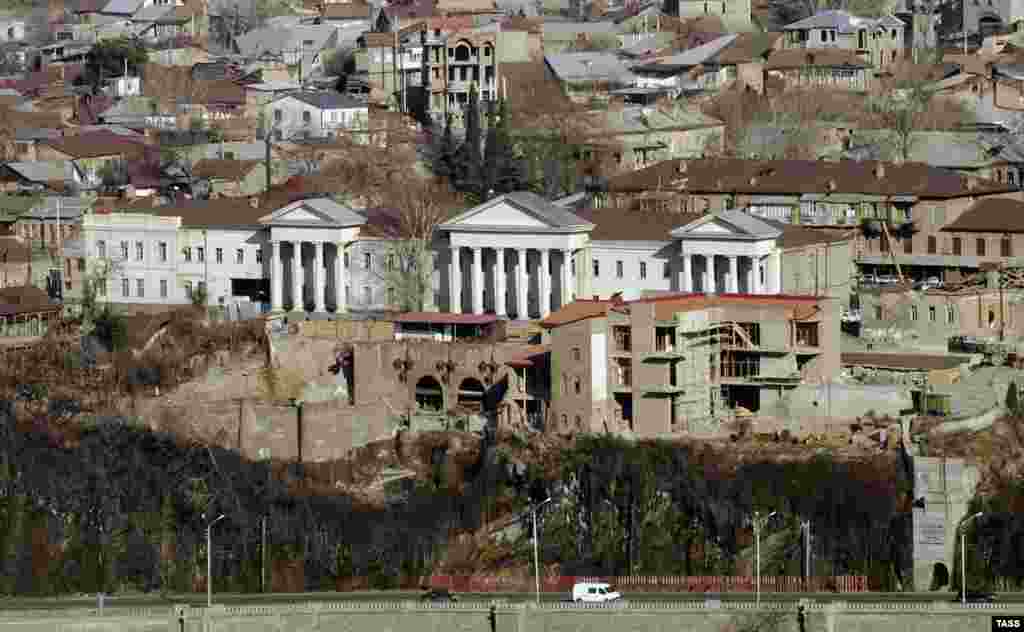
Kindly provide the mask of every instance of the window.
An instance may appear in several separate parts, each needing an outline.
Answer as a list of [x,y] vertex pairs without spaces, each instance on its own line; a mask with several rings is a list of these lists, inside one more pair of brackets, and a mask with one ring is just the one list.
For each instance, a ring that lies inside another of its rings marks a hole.
[[881,306],[875,306],[873,312],[874,310],[874,318],[879,321],[883,320],[883,311]]
[[917,321],[919,317],[919,311],[917,305],[910,305],[910,319],[913,321]]
[[100,258],[106,258],[106,245],[104,240],[98,240],[97,243],[97,256]]
[[623,278],[623,263],[621,260],[616,262],[616,274],[617,278]]
[[187,298],[191,300],[193,293],[193,286],[191,281],[184,281],[184,287],[185,293]]
[[615,345],[615,350],[621,352],[631,352],[631,332],[629,326],[613,326],[613,337]]
[[667,279],[670,278],[671,274],[671,267],[668,261],[663,264],[663,278]]
[[273,116],[275,123],[280,123],[282,119],[282,111],[279,109],[275,109],[273,113]]
[[904,254],[913,254],[913,241],[911,237],[907,237],[903,239],[903,248]]
[[569,379],[567,374],[563,373],[561,381],[561,394],[568,394],[568,381]]
[[577,362],[581,361],[581,349],[578,347],[576,347],[572,349],[573,360]]
[[205,251],[204,247],[197,247],[196,251],[197,253],[197,261],[200,262],[204,262],[205,260]]
[[821,31],[820,37],[822,42],[828,41],[827,40],[827,32],[825,31]]
[[136,243],[136,260],[141,262],[144,258],[144,244],[141,240]]
[[796,343],[798,346],[811,347],[818,347],[818,323],[810,323],[798,322],[796,325]]
[[168,281],[165,279],[160,279],[160,298],[167,298],[168,294]]
[[599,260],[595,259],[593,261],[593,277],[595,278],[599,277],[600,271]]
[[581,380],[579,376],[575,376],[573,379],[573,383],[574,393],[578,395],[581,394]]
[[985,256],[986,244],[984,238],[976,238],[976,252],[977,256]]
[[349,267],[349,254],[348,252],[344,252],[343,257],[343,264],[344,268],[348,269]]
[[136,279],[137,293],[137,297],[144,297],[145,293],[145,279]]
[[364,253],[364,268],[368,271],[372,269],[372,253]]
[[647,266],[646,262],[640,262],[640,279],[643,280],[647,278]]
[[215,249],[215,261],[218,265],[223,263],[223,248],[219,247]]
[[129,256],[129,241],[121,241],[120,246],[121,253],[121,257],[123,260],[127,260]]
[[1012,257],[1012,244],[1010,236],[1003,236],[1000,241],[1001,257]]
[[130,280],[126,278],[122,279],[122,297],[130,297]]
[[372,303],[372,288],[369,286],[363,286],[363,302],[368,305]]
[[263,256],[262,247],[258,247],[256,250],[255,255],[255,261],[258,265],[263,263]]
[[102,279],[95,280],[96,288],[98,295],[106,297],[107,293],[107,284],[106,280]]
[[563,427],[567,427],[568,423],[568,417],[566,414],[562,414],[561,417],[561,422]]
[[239,265],[244,264],[244,249],[238,248],[236,251],[235,263]]
[[928,236],[927,243],[927,250],[928,254],[935,254],[937,250],[937,240],[935,236]]
[[388,305],[396,305],[396,291],[394,287],[387,287],[387,299]]
[[936,307],[934,306],[929,306],[928,310],[929,314],[929,321],[932,322],[936,322],[937,317],[936,314]]
[[389,254],[386,258],[385,267],[386,271],[390,272],[394,270],[394,255]]
[[962,255],[962,239],[959,237],[952,237],[952,254],[958,256]]
[[158,246],[159,256],[161,262],[166,262],[168,258],[168,246],[167,242],[160,242]]
[[307,126],[311,124],[311,113],[308,111],[304,111],[302,114],[302,118],[304,125],[308,125]]
[[571,258],[570,263],[570,274],[575,277],[576,273],[576,260]]

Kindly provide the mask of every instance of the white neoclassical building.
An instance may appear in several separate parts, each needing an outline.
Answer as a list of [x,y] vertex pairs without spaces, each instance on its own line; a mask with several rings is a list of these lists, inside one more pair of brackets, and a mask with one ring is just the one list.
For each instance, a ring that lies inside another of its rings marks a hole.
[[[619,292],[627,299],[657,291],[768,294],[844,294],[852,274],[848,238],[797,226],[788,226],[738,210],[706,215],[655,216],[618,209],[572,209],[570,199],[553,202],[526,191],[496,197],[438,226],[426,309],[516,319],[539,319],[580,297],[608,297]],[[186,304],[201,287],[211,305],[253,304],[253,309],[320,313],[379,312],[394,304],[388,283],[389,238],[373,228],[385,220],[374,211],[355,210],[326,197],[300,199],[278,208],[263,207],[254,199],[230,198],[152,208],[137,206],[111,213],[89,213],[83,216],[83,246],[88,258],[113,264],[102,290],[112,302],[139,304]]]

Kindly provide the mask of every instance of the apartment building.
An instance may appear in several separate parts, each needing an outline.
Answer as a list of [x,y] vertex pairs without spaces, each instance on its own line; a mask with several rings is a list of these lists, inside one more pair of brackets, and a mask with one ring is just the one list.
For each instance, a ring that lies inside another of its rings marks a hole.
[[620,300],[582,300],[571,303],[541,322],[550,335],[551,419],[559,432],[632,432],[644,438],[674,434],[714,434],[739,407],[753,413],[776,406],[802,385],[830,383],[840,372],[838,301],[814,296],[762,295],[711,295],[683,293],[625,302]]

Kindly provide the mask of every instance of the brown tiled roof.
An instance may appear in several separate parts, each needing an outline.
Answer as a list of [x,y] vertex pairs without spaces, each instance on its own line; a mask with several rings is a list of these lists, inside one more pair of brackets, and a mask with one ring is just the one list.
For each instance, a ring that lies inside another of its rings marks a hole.
[[24,286],[13,286],[0,289],[0,304],[19,307],[19,311],[39,311],[55,309],[60,309],[60,306],[54,305],[50,300],[46,292],[39,288],[29,285]]
[[[758,195],[822,194],[829,191],[831,183],[836,194],[911,195],[928,198],[951,198],[963,196],[1008,193],[1015,190],[1013,186],[989,180],[968,178],[950,170],[934,167],[921,163],[884,163],[872,161],[747,160],[734,158],[691,159],[666,160],[640,170],[613,177],[609,183],[609,192],[677,191],[695,193],[728,193]],[[876,176],[876,167],[884,165],[883,173]],[[685,174],[678,171],[685,165]]]
[[850,240],[854,237],[853,230],[845,230],[826,228],[819,229],[804,226],[785,224],[781,239],[781,248],[786,249],[799,248],[812,245],[836,243]]
[[701,217],[701,213],[684,213],[661,211],[636,210],[619,208],[589,208],[572,211],[579,217],[596,225],[591,233],[591,239],[598,241],[671,241],[670,232]]
[[570,102],[563,92],[559,82],[547,76],[544,63],[540,61],[503,63],[499,67],[500,78],[507,80],[507,85],[501,89],[507,88],[507,93],[509,109],[514,118],[519,105],[526,104],[533,106],[540,103],[563,106],[568,106]]
[[945,355],[934,355],[907,353],[873,353],[855,352],[853,353],[841,353],[840,360],[842,365],[847,365],[912,370],[939,370],[956,368],[970,360],[966,356]]
[[543,356],[549,352],[549,345],[522,345],[518,353],[506,360],[504,364],[515,367],[531,367],[543,363]]
[[369,4],[361,2],[350,2],[346,3],[332,3],[325,6],[321,14],[324,18],[331,19],[369,19],[372,8]]
[[578,299],[554,312],[540,322],[540,326],[546,328],[553,328],[591,318],[605,316],[613,304],[612,300],[590,299]]
[[254,209],[249,198],[242,197],[222,198],[200,201],[182,201],[163,206],[153,207],[149,201],[137,201],[112,209],[113,212],[149,212],[162,217],[181,217],[183,227],[212,227],[257,226],[260,218],[278,209],[282,205],[261,200]]
[[717,57],[715,61],[722,65],[730,65],[750,62],[766,56],[778,42],[782,35],[781,33],[740,33],[734,41],[723,51]]
[[245,178],[262,161],[256,160],[203,159],[197,162],[193,168],[193,175],[198,178],[215,179],[238,180]]
[[245,87],[230,80],[213,80],[207,81],[199,80],[195,82],[196,101],[208,104],[226,104],[241,105],[246,103]]
[[71,136],[66,136],[59,138],[45,141],[42,143],[74,159],[114,156],[140,157],[145,153],[146,145],[128,137],[102,130]]
[[955,220],[940,230],[947,232],[1024,233],[1024,202],[1012,199],[1002,198],[986,198],[977,201]]
[[862,68],[867,68],[871,66],[865,62],[853,51],[848,50],[827,48],[829,49],[792,49],[778,50],[771,53],[765,65],[765,70],[784,70],[801,68],[810,66],[823,67],[831,67],[842,66]]

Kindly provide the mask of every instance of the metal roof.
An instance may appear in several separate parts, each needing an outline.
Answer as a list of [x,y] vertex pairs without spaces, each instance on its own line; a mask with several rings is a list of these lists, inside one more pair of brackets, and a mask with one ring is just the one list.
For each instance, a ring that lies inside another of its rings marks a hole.
[[891,28],[905,28],[905,23],[894,16],[888,15],[878,18],[867,18],[856,16],[848,12],[839,10],[820,11],[812,16],[784,26],[784,30],[827,29],[834,29],[841,33],[853,33],[860,29]]
[[710,61],[723,50],[735,41],[738,35],[730,34],[715,39],[707,43],[668,57],[659,58],[652,62],[633,67],[634,72],[669,70],[680,70],[704,64]]
[[634,77],[620,57],[613,53],[603,52],[574,52],[570,53],[552,54],[545,55],[545,61],[557,78],[562,81],[611,81],[619,83],[628,83],[633,81]]
[[488,227],[476,224],[463,226],[462,221],[487,209],[503,203],[508,203],[542,220],[554,229],[588,229],[593,228],[593,224],[584,220],[575,214],[560,206],[532,192],[518,191],[499,196],[464,212],[456,217],[438,226],[442,230],[450,230],[473,229],[486,231]]
[[365,103],[346,95],[333,91],[299,91],[283,95],[277,99],[278,101],[289,98],[293,98],[322,110],[347,109],[366,109],[367,105]]
[[7,162],[6,166],[26,179],[33,182],[61,182],[72,179],[74,166],[72,161],[56,160],[52,161],[39,161]]

